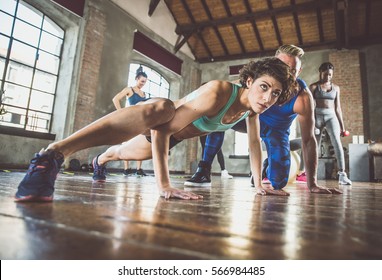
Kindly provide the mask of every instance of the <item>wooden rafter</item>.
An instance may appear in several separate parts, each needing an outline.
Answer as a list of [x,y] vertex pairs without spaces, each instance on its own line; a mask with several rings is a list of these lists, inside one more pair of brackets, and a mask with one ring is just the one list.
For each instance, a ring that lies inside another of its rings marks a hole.
[[[253,30],[254,30],[257,41],[259,45],[260,50],[263,51],[264,51],[264,46],[261,38],[260,33],[257,26],[256,21],[255,19],[251,19],[250,21],[252,25]],[[249,0],[244,0],[245,5],[247,10],[247,13],[252,13],[252,9],[248,1]]]
[[[220,32],[216,26],[213,27],[213,28],[217,36],[225,54],[226,55],[230,54],[229,53],[228,49],[222,37]],[[213,20],[213,18],[208,6],[206,2],[206,0],[201,0],[203,6],[209,19],[212,20]]]
[[[196,32],[196,34],[201,42],[202,42],[203,46],[207,52],[210,60],[213,59],[213,56],[210,50],[201,33],[201,31],[205,28],[199,28]],[[189,7],[188,6],[187,2],[185,0],[181,0],[182,3],[190,19],[194,26],[195,25],[195,21],[196,22]],[[190,31],[189,33],[191,33]]]
[[[183,39],[179,41],[179,39],[177,42],[174,48],[174,53],[178,52],[181,47],[185,44],[192,35],[193,33],[190,32],[190,33],[184,36],[183,37]],[[181,36],[182,36],[182,35],[178,35]]]
[[333,10],[335,19],[335,27],[336,33],[337,49],[341,49],[346,45],[345,41],[345,37],[344,16],[344,11],[343,4],[344,6],[343,0],[333,0],[332,3]]
[[[321,8],[319,7],[317,7],[316,11],[317,21],[319,36],[319,38],[320,42],[324,42],[324,37],[323,26],[322,17]],[[320,0],[315,0],[318,1]]]
[[[278,24],[275,15],[274,16],[272,13],[271,18],[274,28],[277,40],[278,40],[278,44],[281,45],[283,44],[282,41],[280,33],[278,26]],[[267,0],[267,3],[269,10],[273,10],[273,6],[271,0]]]
[[[238,54],[227,56],[222,56],[216,57],[215,56],[214,61],[221,61],[232,60],[241,59],[261,57],[270,56],[274,55],[276,50],[274,49],[267,49],[269,50],[262,51],[248,52],[244,54]],[[324,48],[335,48],[337,43],[336,41],[327,41],[329,42],[319,43],[305,44],[304,46],[304,50],[307,51],[312,51]],[[201,63],[205,63],[212,62],[208,59],[205,59],[204,58],[197,60]]]
[[150,17],[152,16],[156,8],[160,1],[161,0],[151,0],[149,5],[149,9],[148,14]]
[[306,2],[302,3],[292,6],[288,6],[277,8],[269,10],[254,12],[244,15],[232,16],[232,17],[213,20],[209,20],[196,23],[179,25],[175,30],[177,34],[181,34],[186,33],[192,31],[194,32],[198,29],[209,27],[213,26],[226,25],[234,23],[245,22],[257,19],[268,18],[273,15],[274,16],[285,13],[301,12],[307,10],[313,10],[318,7],[328,7],[332,2],[332,0],[321,0],[317,2]]
[[[242,40],[239,32],[235,23],[231,23],[231,25],[233,29],[237,40],[240,46],[242,52],[245,53],[246,53],[246,50]],[[228,16],[228,17],[232,17],[232,14],[230,10],[229,6],[227,2],[227,0],[222,0],[224,7]]]
[[[297,38],[298,38],[299,45],[301,45],[303,44],[303,40],[300,26],[297,13],[294,11],[291,13],[293,14],[294,22],[297,34]],[[296,5],[295,0],[291,0],[291,5],[294,6]]]

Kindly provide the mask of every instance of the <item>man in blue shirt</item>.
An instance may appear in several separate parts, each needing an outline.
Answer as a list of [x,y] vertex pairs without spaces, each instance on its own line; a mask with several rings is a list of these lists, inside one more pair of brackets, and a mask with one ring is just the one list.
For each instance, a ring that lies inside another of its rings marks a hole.
[[[304,54],[302,49],[293,45],[282,45],[276,52],[275,56],[288,65],[298,82],[299,88],[295,96],[286,103],[281,106],[273,106],[260,115],[260,135],[266,146],[268,157],[267,177],[271,184],[266,190],[266,194],[279,195],[290,195],[283,190],[288,181],[290,166],[291,162],[289,141],[290,127],[294,119],[297,117],[301,128],[302,148],[302,153],[306,171],[307,186],[312,193],[342,193],[337,189],[330,189],[317,185],[317,164],[318,160],[317,151],[317,144],[314,133],[314,104],[312,96],[305,82],[301,79],[297,78],[301,71],[301,59]],[[215,155],[221,147],[222,142],[218,139],[213,139],[214,135],[207,136],[207,144],[209,141],[215,144],[206,145],[210,150],[204,153],[203,159],[199,164],[197,171],[190,180],[186,181],[184,185],[193,186],[200,186],[211,182],[210,177],[211,164]],[[232,128],[242,132],[246,132],[246,123],[244,121]]]

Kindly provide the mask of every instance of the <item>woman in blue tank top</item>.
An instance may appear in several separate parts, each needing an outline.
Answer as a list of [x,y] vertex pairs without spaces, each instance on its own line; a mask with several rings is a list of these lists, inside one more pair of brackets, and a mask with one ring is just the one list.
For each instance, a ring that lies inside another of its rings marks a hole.
[[[148,77],[146,73],[144,72],[142,67],[139,67],[136,72],[135,80],[137,84],[133,87],[126,87],[121,91],[115,95],[112,101],[117,110],[122,108],[121,104],[121,100],[126,97],[130,105],[135,105],[140,102],[148,100],[145,93],[142,89],[146,83]],[[137,176],[146,176],[142,168],[142,161],[136,161],[137,165],[136,171],[133,171],[133,169],[129,168],[129,161],[124,161],[124,169],[123,173],[126,177],[134,174]]]
[[[93,181],[106,181],[106,162],[114,160],[143,160],[153,158],[154,171],[159,192],[164,198],[199,199],[203,197],[182,189],[174,188],[170,180],[168,162],[168,156],[170,145],[174,145],[182,140],[204,135],[211,131],[225,131],[242,119],[247,117],[250,164],[256,187],[256,193],[266,194],[266,188],[261,185],[261,145],[259,123],[259,115],[276,103],[281,104],[289,99],[293,91],[292,87],[296,86],[294,77],[288,65],[274,57],[251,62],[242,68],[239,75],[240,85],[225,81],[214,80],[207,83],[189,95],[179,100],[173,102],[168,99],[156,98],[131,106],[117,110],[101,118],[62,140],[51,144],[32,159],[30,169],[35,171],[27,173],[19,185],[18,190],[15,197],[16,201],[49,201],[53,200],[54,185],[59,169],[65,158],[78,151],[87,148],[104,145],[116,145],[111,147],[105,152],[94,158],[93,162],[94,172]],[[122,146],[116,144],[126,141]]]

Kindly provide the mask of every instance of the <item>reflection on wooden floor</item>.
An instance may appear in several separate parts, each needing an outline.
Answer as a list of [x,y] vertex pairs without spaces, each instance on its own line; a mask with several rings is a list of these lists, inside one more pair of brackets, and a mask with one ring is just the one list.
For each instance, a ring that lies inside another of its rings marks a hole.
[[[256,197],[247,177],[237,177],[231,180],[224,180],[214,176],[212,188],[194,188],[195,192],[204,195],[204,199],[199,201],[164,200],[158,197],[154,177],[124,177],[118,174],[108,177],[108,183],[93,185],[89,174],[60,174],[56,185],[55,202],[42,204],[29,203],[14,203],[13,196],[24,174],[19,172],[1,172],[0,180],[0,259],[7,259],[270,259],[382,259],[382,184],[355,182],[352,187],[342,187],[344,195],[311,195],[304,185],[291,184],[285,189],[291,193],[291,197]],[[172,178],[176,186],[182,188],[185,178]],[[337,187],[335,180],[320,183]]]

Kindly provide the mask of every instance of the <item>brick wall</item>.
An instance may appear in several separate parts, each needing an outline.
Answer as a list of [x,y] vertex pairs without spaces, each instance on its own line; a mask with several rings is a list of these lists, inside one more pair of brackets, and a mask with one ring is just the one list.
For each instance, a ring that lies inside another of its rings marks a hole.
[[[99,72],[104,41],[106,26],[105,14],[104,14],[94,6],[89,5],[87,15],[86,24],[84,32],[83,50],[80,74],[78,94],[75,111],[74,132],[80,129],[94,121],[94,109],[96,105],[96,99],[99,76]],[[81,163],[87,163],[88,159],[88,149],[75,153],[74,157],[80,160]]]
[[360,56],[358,50],[344,50],[342,51],[337,51],[329,53],[329,60],[334,66],[334,83],[340,86],[341,94],[341,105],[345,127],[350,132],[350,136],[341,139],[344,147],[348,147],[348,144],[352,142],[352,135],[364,135],[363,105],[362,96],[362,89],[360,63]]

